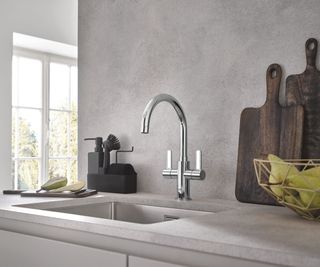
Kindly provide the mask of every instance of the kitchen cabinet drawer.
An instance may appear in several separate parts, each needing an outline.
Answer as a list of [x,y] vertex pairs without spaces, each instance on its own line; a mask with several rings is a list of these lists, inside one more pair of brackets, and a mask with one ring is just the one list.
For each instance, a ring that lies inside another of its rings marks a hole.
[[234,258],[230,257],[226,257],[214,256],[210,259],[203,258],[200,254],[194,258],[193,262],[190,261],[189,265],[183,265],[175,264],[167,262],[155,260],[139,257],[133,256],[129,256],[128,259],[129,264],[128,267],[188,267],[201,266],[220,267],[224,266],[225,267],[275,267],[279,265],[266,264],[259,262],[248,261]]
[[42,238],[22,234],[0,230],[0,266],[21,267],[21,266],[28,267],[42,266],[49,267],[66,267],[75,266],[80,267],[97,266],[106,267],[110,266],[127,267],[127,256],[124,254],[107,251],[63,242]]
[[151,260],[149,259],[132,256],[129,256],[129,267],[188,267],[186,266],[173,264],[160,261]]

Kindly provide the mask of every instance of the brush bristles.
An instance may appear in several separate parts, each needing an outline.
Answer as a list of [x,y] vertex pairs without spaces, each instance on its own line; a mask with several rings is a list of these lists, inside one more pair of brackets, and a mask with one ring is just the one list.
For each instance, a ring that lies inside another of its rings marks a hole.
[[106,142],[106,147],[107,147],[109,151],[116,150],[120,149],[120,142],[118,138],[112,134],[110,134],[107,139]]

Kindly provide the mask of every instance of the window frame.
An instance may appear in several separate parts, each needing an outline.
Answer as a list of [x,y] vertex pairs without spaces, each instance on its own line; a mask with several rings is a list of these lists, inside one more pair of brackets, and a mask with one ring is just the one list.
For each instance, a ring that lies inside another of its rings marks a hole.
[[[17,162],[21,160],[26,160],[31,159],[39,161],[40,166],[38,178],[38,185],[42,184],[48,179],[49,169],[49,160],[57,160],[62,159],[68,160],[68,179],[70,176],[71,164],[71,160],[76,160],[78,165],[78,155],[74,156],[51,156],[50,158],[49,151],[50,119],[49,117],[50,111],[68,112],[68,146],[70,145],[70,119],[72,111],[70,108],[71,104],[71,67],[75,67],[78,68],[77,62],[77,58],[73,58],[40,51],[33,50],[19,47],[13,47],[12,60],[14,56],[35,59],[41,61],[42,65],[42,104],[40,108],[30,107],[11,104],[12,110],[14,109],[17,111],[21,109],[37,110],[41,112],[41,139],[39,143],[39,157],[21,157],[15,153],[14,157],[11,157],[12,164],[14,161],[15,170],[13,182],[14,189],[18,189],[18,166]],[[64,64],[69,66],[70,70],[69,85],[69,109],[58,109],[50,108],[50,63]],[[14,148],[17,149],[17,142]],[[78,113],[78,105],[77,107],[77,115]],[[68,150],[70,153],[70,146]]]

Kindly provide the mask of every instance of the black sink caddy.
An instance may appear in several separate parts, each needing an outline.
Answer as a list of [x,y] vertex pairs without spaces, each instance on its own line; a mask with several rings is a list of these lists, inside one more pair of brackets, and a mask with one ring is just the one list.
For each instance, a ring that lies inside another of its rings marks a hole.
[[[133,172],[135,173],[129,174],[88,174],[87,177],[87,187],[90,189],[95,189],[98,191],[102,192],[123,193],[136,193],[137,189],[137,173]],[[112,164],[111,166],[116,164]]]
[[[120,147],[120,143],[117,137],[111,134],[107,137],[107,140],[102,143],[102,137],[91,138],[87,138],[84,140],[96,140],[95,152],[90,152],[88,155],[88,163],[87,186],[88,189],[94,189],[101,192],[124,193],[136,193],[137,189],[137,174],[131,164],[122,164],[118,163],[118,152],[133,152],[134,148],[133,146],[130,150],[118,150]],[[110,165],[110,153],[112,150],[116,150],[116,163]]]

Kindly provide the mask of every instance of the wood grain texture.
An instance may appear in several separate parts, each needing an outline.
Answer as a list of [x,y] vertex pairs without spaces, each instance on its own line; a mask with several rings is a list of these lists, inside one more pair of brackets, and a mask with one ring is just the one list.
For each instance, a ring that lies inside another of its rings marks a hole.
[[320,159],[320,73],[316,66],[316,61],[318,42],[316,39],[311,38],[306,41],[305,48],[307,65],[305,70],[303,73],[289,76],[286,81],[286,94],[287,104],[290,105],[300,104],[304,106],[305,115],[304,116],[303,141],[302,150],[302,158],[309,159]]
[[301,105],[294,106],[282,108],[281,119],[280,144],[279,150],[279,154],[280,158],[287,159],[300,159],[302,154],[303,131],[304,119],[304,109]]
[[267,92],[267,96],[265,104],[260,108],[260,155],[266,156],[271,153],[274,154],[278,154],[279,151],[280,141],[281,111],[282,109],[279,103],[279,91],[282,73],[281,67],[276,64],[271,64],[266,72]]
[[237,170],[236,185],[235,194],[237,199],[242,202],[256,203],[258,204],[265,203],[276,204],[273,200],[258,184],[256,179],[255,174],[253,163],[253,159],[260,156],[260,108],[247,108],[242,111],[240,121],[240,129],[239,140],[238,157]]
[[279,102],[279,91],[282,74],[281,67],[277,64],[273,64],[269,66],[266,74],[267,88],[267,95],[265,104],[260,108],[248,108],[242,111],[240,122],[240,128],[236,188],[236,197],[239,201],[244,202],[262,204],[276,205],[276,201],[271,198],[258,184],[254,169],[253,158],[264,158],[271,153],[279,156],[283,158],[299,158],[301,155],[301,150],[303,126],[303,116],[304,112],[302,106],[282,107]]

